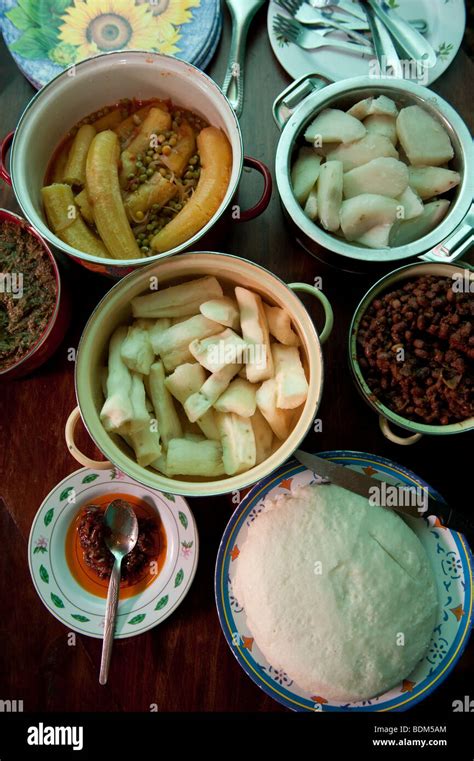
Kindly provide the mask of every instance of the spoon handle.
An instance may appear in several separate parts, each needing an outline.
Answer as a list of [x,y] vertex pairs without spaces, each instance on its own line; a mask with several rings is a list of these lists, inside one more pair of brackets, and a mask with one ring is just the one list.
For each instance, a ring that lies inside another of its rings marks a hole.
[[234,3],[228,3],[229,9],[232,19],[232,34],[228,64],[222,88],[223,92],[227,97],[237,116],[241,115],[243,107],[244,91],[244,74],[245,52],[247,35],[250,24],[256,12],[260,6],[257,4],[252,8],[245,11]]
[[121,560],[116,559],[112,571],[109,583],[106,606],[103,642],[99,681],[100,685],[105,685],[107,681],[112,650],[114,638],[115,623],[119,594],[120,576]]

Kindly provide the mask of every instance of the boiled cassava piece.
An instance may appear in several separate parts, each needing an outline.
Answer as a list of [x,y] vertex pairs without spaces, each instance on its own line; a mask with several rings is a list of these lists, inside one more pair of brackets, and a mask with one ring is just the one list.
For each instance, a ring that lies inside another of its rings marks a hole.
[[233,593],[245,611],[248,627],[258,647],[274,669],[281,669],[303,690],[330,700],[353,701],[368,699],[387,691],[409,675],[427,651],[435,623],[438,603],[433,572],[423,546],[416,535],[400,517],[388,509],[370,505],[366,499],[331,484],[296,487],[292,493],[268,499],[258,518],[249,525],[247,537],[241,545],[233,585]]

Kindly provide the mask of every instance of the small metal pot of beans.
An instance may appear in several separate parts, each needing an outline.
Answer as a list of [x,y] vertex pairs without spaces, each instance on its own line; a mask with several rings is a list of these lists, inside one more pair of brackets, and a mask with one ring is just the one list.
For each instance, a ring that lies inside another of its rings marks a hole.
[[397,264],[418,257],[424,260],[444,263],[458,260],[473,241],[472,183],[470,179],[474,166],[474,153],[469,130],[457,112],[437,94],[418,83],[405,80],[356,77],[333,83],[316,73],[297,80],[278,96],[273,107],[274,119],[282,131],[275,158],[275,175],[284,213],[297,241],[310,253],[327,264],[349,272],[361,273],[387,271]]
[[[355,312],[349,332],[349,361],[356,386],[367,403],[379,416],[379,423],[384,436],[395,444],[412,445],[424,435],[447,435],[474,430],[474,269],[466,265],[420,263],[402,267],[383,277],[364,295]],[[392,424],[408,431],[408,436],[399,435],[390,429]]]

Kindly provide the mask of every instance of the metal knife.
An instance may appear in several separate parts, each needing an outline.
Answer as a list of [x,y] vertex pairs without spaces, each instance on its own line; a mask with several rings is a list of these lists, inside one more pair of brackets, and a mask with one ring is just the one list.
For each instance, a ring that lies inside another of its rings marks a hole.
[[[332,461],[297,449],[293,455],[299,462],[319,476],[329,479],[334,484],[367,498],[371,503],[394,510],[402,515],[419,518],[435,515],[443,525],[466,536],[470,544],[474,546],[474,522],[466,516],[451,508],[447,504],[434,500],[424,488],[422,494],[414,493],[414,497],[418,495],[418,504],[414,504],[416,500],[406,498],[410,488],[401,489],[395,493],[393,484],[356,472],[348,467],[343,466]],[[400,503],[396,505],[388,503],[399,495]],[[384,500],[384,493],[387,498],[387,504],[383,504]],[[413,504],[402,504],[411,501]]]

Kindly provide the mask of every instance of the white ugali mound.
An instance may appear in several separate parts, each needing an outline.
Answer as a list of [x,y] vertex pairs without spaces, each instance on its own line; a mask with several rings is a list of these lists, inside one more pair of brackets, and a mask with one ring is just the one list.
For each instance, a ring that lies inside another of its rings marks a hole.
[[267,501],[264,512],[251,524],[237,560],[233,591],[246,613],[248,625],[259,648],[273,667],[283,669],[303,690],[332,700],[354,701],[373,697],[389,689],[408,676],[427,651],[435,622],[438,601],[434,578],[425,550],[415,534],[397,514],[369,504],[367,500],[331,484],[299,487],[290,495]]

